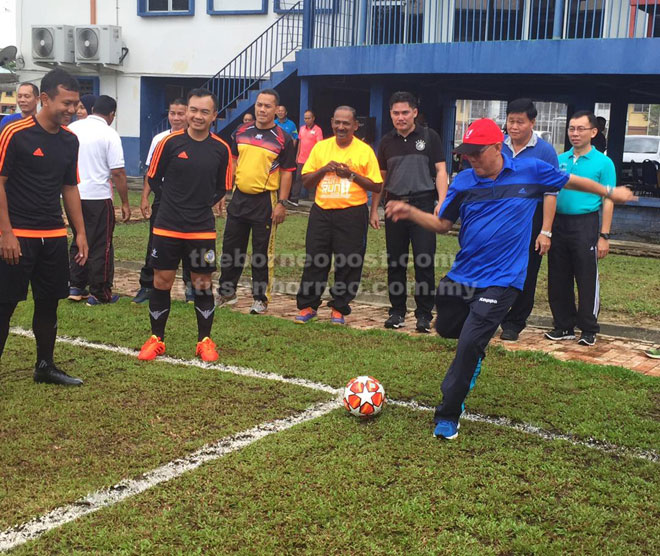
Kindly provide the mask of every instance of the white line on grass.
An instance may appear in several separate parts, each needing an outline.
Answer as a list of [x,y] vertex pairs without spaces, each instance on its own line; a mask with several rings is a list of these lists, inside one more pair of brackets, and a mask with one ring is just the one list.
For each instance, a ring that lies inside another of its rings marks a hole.
[[[462,418],[469,421],[485,423],[540,437],[546,440],[559,441],[566,441],[576,446],[580,446],[620,456],[655,462],[660,462],[660,455],[656,451],[624,447],[594,439],[582,440],[569,434],[552,432],[527,423],[517,423],[505,417],[492,417],[466,412]],[[206,363],[196,360],[187,360],[166,357],[159,357],[158,361],[167,363],[222,371],[236,375],[277,381],[338,395],[343,391],[325,384],[298,378],[286,377],[273,373],[268,373],[244,367],[237,367],[228,365]],[[116,353],[134,357],[138,354],[136,350],[92,342],[79,338],[71,338],[64,336],[58,336],[57,341],[66,344]],[[399,401],[388,399],[388,403],[422,411],[433,411],[434,408],[413,402]],[[32,332],[21,328],[12,328],[11,332],[21,336],[32,337]]]
[[340,406],[337,398],[331,401],[317,404],[296,415],[261,424],[203,447],[190,455],[173,461],[146,473],[136,479],[122,481],[111,487],[94,492],[71,504],[57,508],[46,514],[14,527],[0,533],[0,551],[7,551],[36,538],[47,532],[79,518],[139,494],[157,485],[169,481],[197,468],[203,464],[220,458],[230,453],[241,449],[269,435],[283,431],[300,424],[323,416]]
[[[254,369],[217,363],[213,364],[195,360],[179,359],[167,356],[160,356],[156,361],[171,364],[208,369],[212,369],[240,376],[277,381],[338,395],[342,390],[324,384],[293,377],[286,377],[273,373],[259,371]],[[73,338],[65,336],[58,336],[57,341],[65,344],[110,352],[129,356],[135,358],[139,351],[128,348],[87,341],[81,338]],[[33,338],[33,332],[19,327],[13,327],[10,331],[17,335]]]
[[[539,437],[546,440],[557,441],[565,441],[575,446],[583,447],[615,455],[650,461],[656,463],[660,461],[660,455],[654,451],[623,447],[595,439],[581,440],[569,434],[551,432],[530,424],[522,423],[517,423],[505,417],[490,417],[475,413],[465,412],[461,418],[468,421],[485,423]],[[435,408],[412,402],[388,400],[389,404],[421,411],[434,411]]]

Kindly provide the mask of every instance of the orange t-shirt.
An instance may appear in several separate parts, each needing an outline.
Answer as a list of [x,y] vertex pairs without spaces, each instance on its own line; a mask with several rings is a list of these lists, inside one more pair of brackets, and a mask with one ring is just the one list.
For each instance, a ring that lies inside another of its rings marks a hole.
[[[317,171],[331,161],[346,164],[355,173],[370,179],[375,183],[382,183],[382,179],[377,158],[372,148],[358,138],[354,137],[350,145],[344,148],[339,147],[334,136],[318,143],[314,146],[302,170],[303,175]],[[340,178],[335,172],[325,174],[319,183],[316,190],[315,203],[323,209],[338,209],[361,205],[367,203],[368,199],[366,190],[347,178]]]

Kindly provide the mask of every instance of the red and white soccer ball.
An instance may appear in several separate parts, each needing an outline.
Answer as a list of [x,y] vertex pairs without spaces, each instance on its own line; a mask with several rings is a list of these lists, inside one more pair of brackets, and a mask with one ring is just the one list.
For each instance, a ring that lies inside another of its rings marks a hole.
[[350,380],[346,386],[344,392],[343,400],[345,408],[353,415],[363,418],[377,415],[382,409],[386,400],[384,388],[378,380],[370,376],[360,376]]

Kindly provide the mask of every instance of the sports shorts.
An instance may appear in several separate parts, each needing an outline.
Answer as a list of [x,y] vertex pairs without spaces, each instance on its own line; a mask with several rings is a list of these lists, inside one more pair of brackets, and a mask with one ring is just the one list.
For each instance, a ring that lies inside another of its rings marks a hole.
[[216,262],[215,239],[183,239],[163,236],[154,234],[149,262],[149,267],[159,270],[176,270],[181,260],[185,258],[190,262],[190,271],[199,274],[209,274],[217,271]]
[[17,265],[11,265],[0,259],[0,303],[15,303],[26,299],[30,283],[34,299],[65,299],[69,294],[69,269],[67,237],[45,238],[33,238],[17,237],[22,252]]

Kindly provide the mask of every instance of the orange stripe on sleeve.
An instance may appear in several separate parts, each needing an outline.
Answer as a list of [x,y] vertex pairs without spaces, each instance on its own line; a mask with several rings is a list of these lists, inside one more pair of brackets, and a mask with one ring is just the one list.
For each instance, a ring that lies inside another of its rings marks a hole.
[[162,139],[158,144],[153,155],[147,176],[151,178],[155,177],[157,167],[161,157],[165,144],[173,137],[178,136],[185,132],[185,130],[181,130],[176,132],[171,133]]
[[2,170],[7,151],[11,138],[19,131],[33,126],[34,122],[31,117],[8,125],[5,127],[0,135],[0,170]]
[[211,132],[211,137],[216,140],[223,144],[227,148],[228,154],[228,160],[226,172],[225,182],[225,186],[226,190],[231,190],[233,186],[233,158],[232,154],[231,149],[227,143],[218,136],[212,133]]

